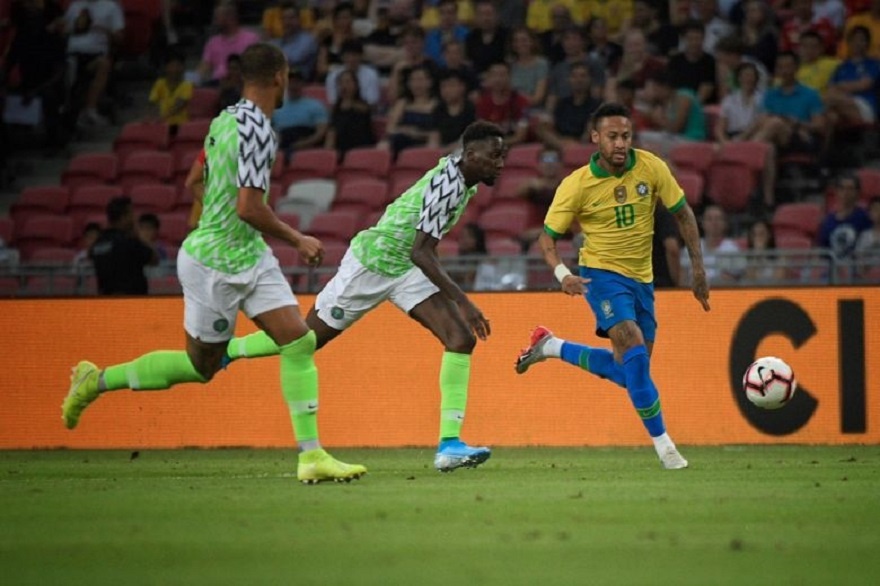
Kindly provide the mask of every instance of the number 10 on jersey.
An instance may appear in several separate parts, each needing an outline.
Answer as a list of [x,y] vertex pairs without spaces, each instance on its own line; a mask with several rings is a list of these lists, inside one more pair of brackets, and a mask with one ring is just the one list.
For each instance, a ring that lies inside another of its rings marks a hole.
[[633,204],[623,204],[625,205],[616,206],[614,209],[616,223],[618,228],[628,227],[634,224],[635,218],[635,212]]

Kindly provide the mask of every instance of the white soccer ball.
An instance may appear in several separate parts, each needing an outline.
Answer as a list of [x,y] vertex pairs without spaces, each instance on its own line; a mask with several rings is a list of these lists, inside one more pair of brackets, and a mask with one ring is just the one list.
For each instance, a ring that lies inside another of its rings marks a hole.
[[748,399],[756,406],[765,409],[777,409],[782,407],[790,401],[797,388],[797,383],[792,369],[787,363],[776,357],[760,357],[748,367],[743,378],[743,388]]

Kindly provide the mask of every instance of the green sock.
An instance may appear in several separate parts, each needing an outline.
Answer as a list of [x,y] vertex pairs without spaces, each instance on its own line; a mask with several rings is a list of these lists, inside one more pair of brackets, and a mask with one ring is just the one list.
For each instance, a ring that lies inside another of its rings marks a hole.
[[192,382],[205,382],[204,378],[196,371],[185,351],[156,351],[144,355],[130,362],[108,367],[103,372],[101,376],[103,380],[102,390],[130,389],[135,390],[162,390],[170,388],[173,384]]
[[227,354],[230,359],[235,360],[241,358],[252,358],[279,355],[279,348],[271,338],[263,331],[258,332],[239,338],[233,338],[229,343],[227,349]]
[[282,393],[288,405],[297,442],[302,450],[306,451],[319,448],[317,424],[318,396],[318,375],[314,360],[316,345],[316,334],[310,330],[306,335],[279,348],[281,359],[281,383]]
[[459,438],[467,402],[468,384],[470,371],[471,355],[446,351],[443,355],[440,372],[441,410],[440,438]]

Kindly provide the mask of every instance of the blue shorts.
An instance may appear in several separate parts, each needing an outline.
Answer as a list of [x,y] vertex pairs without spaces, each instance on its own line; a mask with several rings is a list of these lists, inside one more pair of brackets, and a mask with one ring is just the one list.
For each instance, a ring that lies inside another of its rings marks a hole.
[[586,286],[587,290],[585,297],[595,315],[597,324],[596,334],[601,337],[608,338],[608,330],[616,324],[626,320],[635,321],[641,330],[645,341],[651,342],[655,340],[657,324],[654,314],[654,292],[653,283],[642,283],[614,272],[580,266],[580,275],[591,280]]

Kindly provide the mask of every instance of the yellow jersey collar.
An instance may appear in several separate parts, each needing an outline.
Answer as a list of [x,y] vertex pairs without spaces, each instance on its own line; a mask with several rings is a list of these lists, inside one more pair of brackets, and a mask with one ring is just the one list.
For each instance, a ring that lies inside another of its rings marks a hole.
[[[590,160],[590,170],[594,177],[599,178],[607,178],[613,176],[609,172],[599,165],[600,154],[598,151],[593,154]],[[624,172],[616,176],[619,177],[632,169],[636,163],[636,157],[635,150],[631,148],[628,153],[626,163],[624,168]]]

